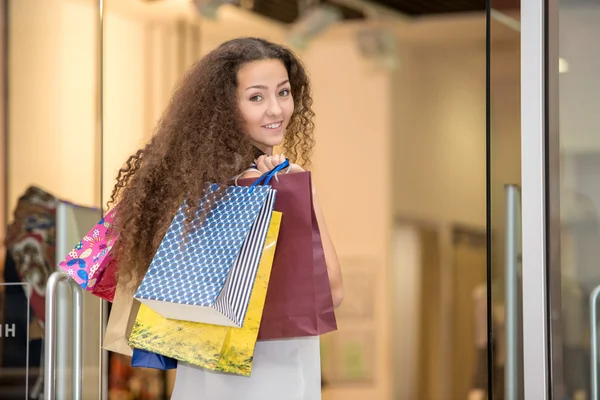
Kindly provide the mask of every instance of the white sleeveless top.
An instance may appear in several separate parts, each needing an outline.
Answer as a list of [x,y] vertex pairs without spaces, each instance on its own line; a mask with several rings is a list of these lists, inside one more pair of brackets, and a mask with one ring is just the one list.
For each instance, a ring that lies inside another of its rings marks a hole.
[[205,370],[201,368],[182,363],[178,364],[175,384],[171,400],[321,400],[320,345],[319,337],[307,337],[257,342],[253,362],[252,373],[250,377],[246,377]]

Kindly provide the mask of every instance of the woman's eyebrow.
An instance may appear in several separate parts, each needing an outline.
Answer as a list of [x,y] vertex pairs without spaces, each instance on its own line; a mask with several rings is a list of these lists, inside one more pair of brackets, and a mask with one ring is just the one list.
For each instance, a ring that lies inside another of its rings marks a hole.
[[[254,85],[249,87],[245,90],[256,89],[261,89],[266,90],[269,88],[265,85]],[[289,82],[289,80],[285,80],[278,84],[277,87],[280,87],[284,85]]]

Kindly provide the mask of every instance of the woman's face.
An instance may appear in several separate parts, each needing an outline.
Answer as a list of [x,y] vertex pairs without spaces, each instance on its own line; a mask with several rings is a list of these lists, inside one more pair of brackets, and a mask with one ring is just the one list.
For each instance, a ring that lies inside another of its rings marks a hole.
[[237,76],[238,84],[238,102],[243,122],[244,130],[255,146],[267,154],[272,154],[273,147],[282,143],[285,131],[294,110],[294,103],[291,93],[291,89],[286,68],[280,60],[261,60],[246,64],[240,69]]

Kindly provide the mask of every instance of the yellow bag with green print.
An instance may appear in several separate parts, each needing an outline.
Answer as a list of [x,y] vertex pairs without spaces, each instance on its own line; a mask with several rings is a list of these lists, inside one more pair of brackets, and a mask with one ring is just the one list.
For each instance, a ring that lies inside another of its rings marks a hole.
[[140,307],[129,340],[130,346],[162,355],[206,369],[247,376],[251,373],[252,361],[262,315],[281,222],[281,213],[273,211],[249,303],[242,328],[237,328],[164,318],[143,303]]

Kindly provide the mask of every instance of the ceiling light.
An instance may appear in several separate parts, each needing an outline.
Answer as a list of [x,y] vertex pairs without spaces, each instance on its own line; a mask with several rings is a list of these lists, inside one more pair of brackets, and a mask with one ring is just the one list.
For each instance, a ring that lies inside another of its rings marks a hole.
[[366,59],[372,61],[378,66],[393,70],[399,66],[398,44],[394,32],[383,27],[375,27],[373,28],[366,28],[357,32],[356,38],[359,52]]
[[336,22],[342,19],[342,15],[335,7],[324,5],[320,5],[307,10],[301,18],[293,24],[288,36],[288,41],[293,45],[299,48],[305,48],[308,44],[308,42],[323,32]]
[[567,73],[569,70],[569,65],[566,59],[561,57],[559,59],[559,73]]
[[211,19],[215,19],[218,8],[222,5],[227,4],[238,4],[240,0],[194,0],[194,4],[197,10],[203,17]]

